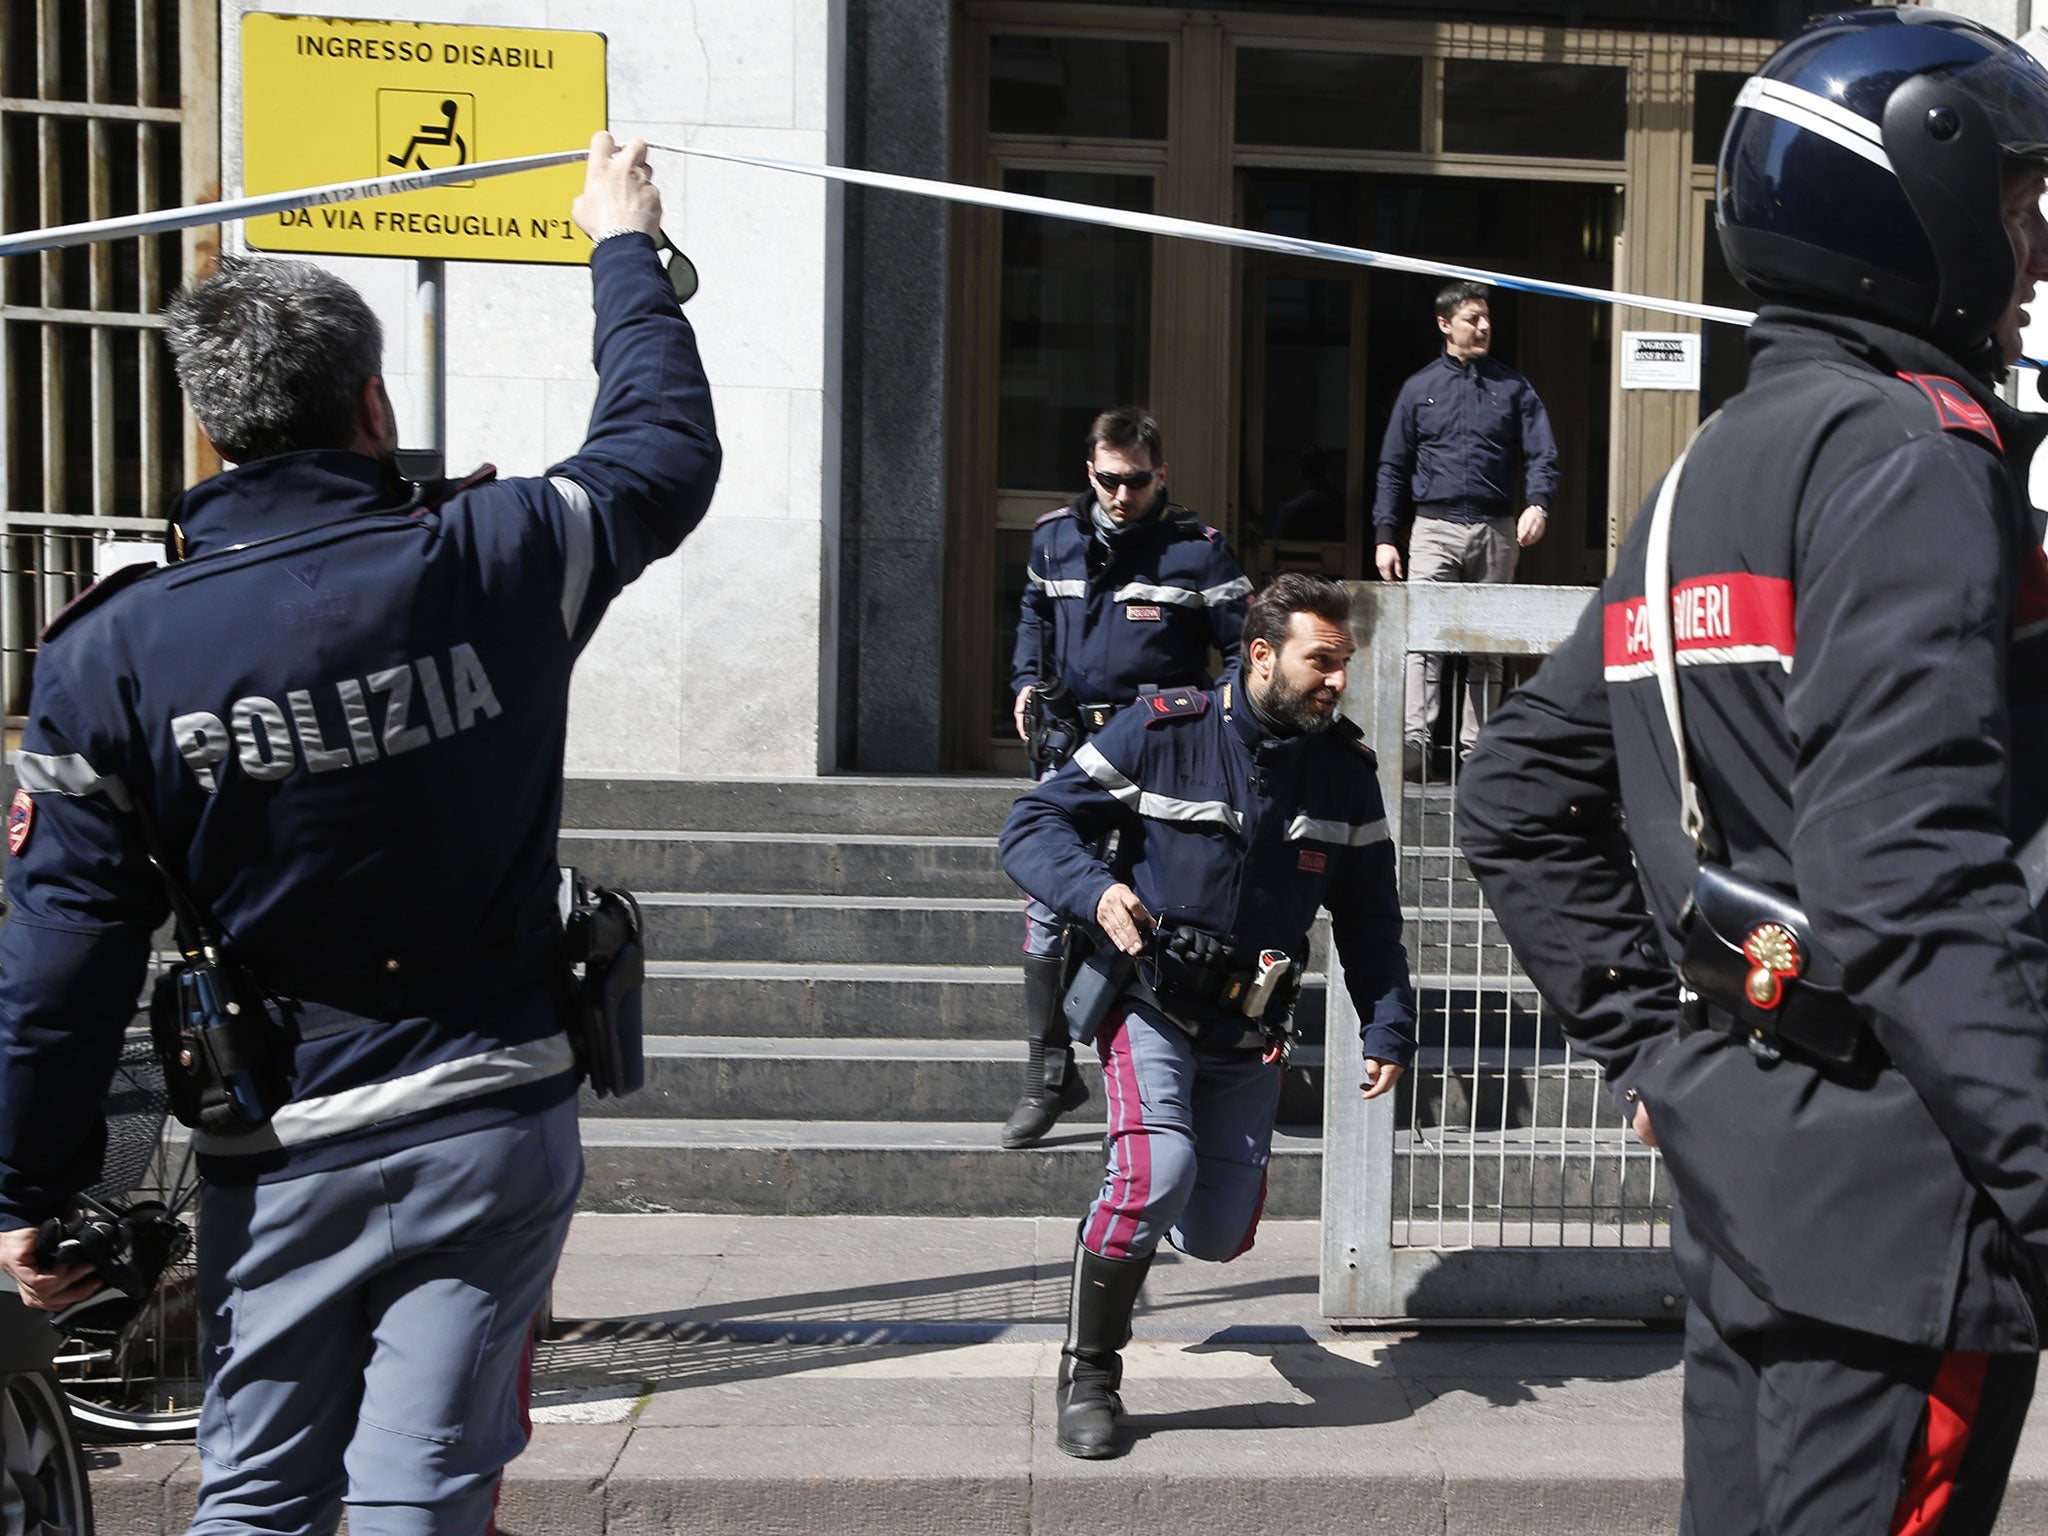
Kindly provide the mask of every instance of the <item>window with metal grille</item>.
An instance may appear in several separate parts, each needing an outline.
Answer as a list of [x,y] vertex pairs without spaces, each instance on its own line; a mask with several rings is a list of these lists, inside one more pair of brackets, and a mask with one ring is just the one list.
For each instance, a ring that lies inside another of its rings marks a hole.
[[[50,616],[93,579],[97,545],[159,534],[170,500],[187,480],[214,467],[187,421],[161,339],[159,311],[171,292],[216,249],[217,231],[209,230],[100,243],[0,262],[0,658],[0,698],[11,726],[25,713],[37,634]],[[218,195],[218,22],[211,0],[0,0],[0,226],[13,232],[173,206]]]

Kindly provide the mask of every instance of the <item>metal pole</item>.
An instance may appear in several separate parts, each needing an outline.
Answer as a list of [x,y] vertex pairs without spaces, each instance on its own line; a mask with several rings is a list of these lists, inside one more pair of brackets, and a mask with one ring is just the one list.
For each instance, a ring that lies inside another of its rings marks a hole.
[[418,447],[445,454],[446,446],[446,323],[445,261],[439,258],[420,258],[416,263],[416,289],[421,325],[421,376]]

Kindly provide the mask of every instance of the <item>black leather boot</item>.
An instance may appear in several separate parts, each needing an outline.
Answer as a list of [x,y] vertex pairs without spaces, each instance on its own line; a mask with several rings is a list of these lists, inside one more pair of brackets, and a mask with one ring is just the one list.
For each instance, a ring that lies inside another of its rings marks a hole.
[[1119,1454],[1115,1426],[1123,1408],[1118,1394],[1122,1365],[1119,1351],[1130,1341],[1132,1310],[1152,1258],[1112,1259],[1096,1255],[1077,1242],[1070,1302],[1068,1336],[1062,1352],[1056,1396],[1058,1448],[1068,1455],[1085,1459],[1107,1459]]
[[1050,1131],[1060,1115],[1087,1102],[1089,1094],[1075,1063],[1062,1010],[1060,980],[1064,962],[1057,956],[1025,955],[1023,962],[1028,1055],[1025,1092],[1002,1130],[1002,1147],[1015,1150],[1037,1141]]

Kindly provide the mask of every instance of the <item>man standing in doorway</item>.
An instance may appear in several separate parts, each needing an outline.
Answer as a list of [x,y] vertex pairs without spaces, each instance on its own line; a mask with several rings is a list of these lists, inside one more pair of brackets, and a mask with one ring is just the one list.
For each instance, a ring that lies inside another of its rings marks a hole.
[[[1208,686],[1211,647],[1228,663],[1236,660],[1250,586],[1221,533],[1169,499],[1161,430],[1147,411],[1121,406],[1098,415],[1086,437],[1088,490],[1037,519],[1012,662],[1014,718],[1020,738],[1033,742],[1026,715],[1035,688],[1062,686],[1079,717],[1052,738],[1042,728],[1033,747],[1033,772],[1045,778],[1141,692]],[[1020,1148],[1043,1138],[1061,1114],[1086,1102],[1059,1004],[1063,954],[1060,918],[1036,900],[1027,903],[1024,967],[1028,1060],[1024,1093],[1001,1134],[1005,1148]]]
[[[1445,351],[1403,383],[1383,441],[1374,514],[1377,568],[1383,580],[1498,583],[1512,582],[1520,550],[1542,539],[1557,483],[1557,449],[1546,410],[1528,378],[1492,358],[1489,289],[1463,280],[1443,288],[1434,305]],[[1417,653],[1408,656],[1404,759],[1409,776],[1420,776],[1441,713],[1443,656]],[[1466,703],[1456,748],[1462,761],[1499,696],[1502,664],[1497,656],[1473,656],[1467,660]],[[1413,520],[1405,571],[1400,542],[1401,528]]]

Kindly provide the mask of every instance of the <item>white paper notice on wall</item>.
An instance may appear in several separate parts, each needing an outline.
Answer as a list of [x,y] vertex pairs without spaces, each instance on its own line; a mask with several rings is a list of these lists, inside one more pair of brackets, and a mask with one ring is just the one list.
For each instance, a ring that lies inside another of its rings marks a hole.
[[1621,387],[1625,389],[1685,390],[1696,391],[1700,388],[1700,335],[1687,333],[1624,331],[1622,335]]

